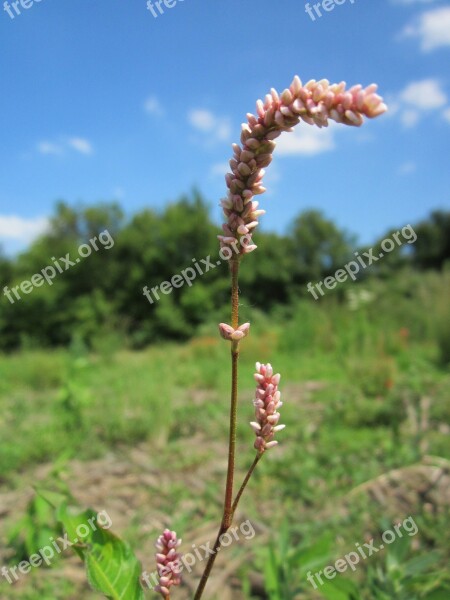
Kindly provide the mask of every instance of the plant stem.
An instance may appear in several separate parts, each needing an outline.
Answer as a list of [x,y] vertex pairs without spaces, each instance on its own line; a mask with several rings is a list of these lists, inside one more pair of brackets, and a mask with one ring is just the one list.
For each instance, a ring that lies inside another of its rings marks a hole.
[[222,523],[213,547],[214,553],[210,555],[204,571],[194,597],[194,600],[200,600],[209,577],[211,571],[215,561],[216,557],[221,545],[220,538],[226,531]]
[[[233,488],[235,464],[236,433],[237,423],[238,378],[239,345],[239,341],[233,341],[231,347],[232,376],[231,389],[230,425],[229,434],[228,470],[227,473],[223,519],[222,524],[227,529],[231,526],[232,514]],[[231,278],[231,304],[232,302],[231,326],[236,330],[239,324],[239,288],[238,284],[239,270],[239,257],[232,259],[230,264]]]
[[[225,527],[224,523],[222,522],[213,547],[214,553],[210,555],[200,582],[193,600],[200,600],[216,558],[218,552],[221,546],[221,536],[226,533],[229,527]],[[262,454],[258,453],[255,458],[249,470],[246,475],[237,495],[232,505],[231,514],[231,521],[233,518],[241,497],[258,463],[262,456]]]
[[[232,341],[231,350],[232,375],[231,384],[231,397],[230,418],[228,464],[223,514],[222,520],[214,546],[214,554],[210,555],[204,571],[195,594],[194,600],[200,600],[221,545],[220,538],[227,531],[231,525],[233,514],[233,491],[237,420],[238,378],[239,341]],[[239,325],[239,287],[238,283],[239,273],[239,266],[240,256],[234,256],[230,262],[231,284],[231,326],[236,330]]]
[[254,471],[258,463],[261,458],[263,453],[257,453],[257,454],[250,468],[245,477],[243,482],[233,503],[232,508],[232,519],[236,510],[241,497]]
[[239,271],[240,257],[233,257],[230,262],[231,282],[231,326],[236,329],[239,324],[239,286],[238,282],[239,276]]

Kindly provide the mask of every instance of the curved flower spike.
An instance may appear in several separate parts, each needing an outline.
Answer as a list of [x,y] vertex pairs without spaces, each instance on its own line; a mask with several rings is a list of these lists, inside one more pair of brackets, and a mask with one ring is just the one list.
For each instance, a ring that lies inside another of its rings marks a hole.
[[270,164],[276,144],[274,140],[283,132],[290,132],[294,126],[303,121],[308,124],[327,128],[329,119],[351,126],[360,126],[363,122],[363,116],[370,118],[376,117],[388,110],[382,98],[376,94],[377,87],[374,83],[363,89],[362,85],[356,85],[347,90],[345,82],[331,84],[325,79],[318,81],[312,80],[303,85],[299,77],[295,76],[290,87],[280,94],[274,89],[265,97],[265,101],[258,100],[256,104],[256,115],[247,114],[247,123],[242,125],[241,140],[242,146],[233,143],[234,156],[230,161],[230,171],[225,177],[229,195],[220,202],[227,221],[222,225],[223,235],[218,236],[221,247],[228,246],[236,248],[236,242],[240,241],[240,253],[245,254],[255,250],[256,246],[252,241],[252,234],[258,223],[258,217],[266,212],[258,209],[259,203],[253,198],[265,192],[266,188],[262,184],[264,168]]

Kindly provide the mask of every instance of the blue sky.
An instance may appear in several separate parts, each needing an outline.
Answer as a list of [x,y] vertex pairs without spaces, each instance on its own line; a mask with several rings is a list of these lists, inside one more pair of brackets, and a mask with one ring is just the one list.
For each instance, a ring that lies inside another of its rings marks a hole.
[[221,220],[218,202],[225,193],[223,175],[246,113],[254,111],[255,101],[273,87],[283,90],[297,73],[304,82],[312,78],[366,85],[376,81],[391,111],[359,129],[336,126],[322,131],[304,124],[281,140],[265,180],[268,191],[260,200],[267,212],[262,227],[282,232],[302,209],[316,207],[368,244],[392,226],[402,226],[425,217],[433,208],[450,208],[450,2],[435,0],[348,0],[312,20],[305,11],[305,0],[169,0],[176,4],[155,19],[144,0],[21,0],[30,7],[19,14],[2,10],[0,1],[0,245],[9,255],[25,247],[43,229],[57,199],[71,203],[118,199],[129,215],[147,206],[160,207],[197,186],[211,203],[213,218]]

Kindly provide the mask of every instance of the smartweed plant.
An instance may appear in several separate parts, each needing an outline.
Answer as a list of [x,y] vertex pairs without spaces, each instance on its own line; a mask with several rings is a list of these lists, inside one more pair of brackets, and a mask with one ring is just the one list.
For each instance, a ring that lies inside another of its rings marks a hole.
[[[227,196],[220,202],[226,219],[219,237],[222,256],[228,256],[231,281],[231,324],[219,323],[219,333],[231,346],[231,393],[228,462],[224,496],[223,513],[217,537],[194,596],[194,600],[202,598],[223,537],[231,527],[237,507],[256,467],[266,453],[277,445],[277,435],[285,426],[279,423],[281,403],[279,388],[280,377],[269,364],[256,363],[256,388],[253,402],[255,409],[255,420],[250,424],[255,434],[254,446],[256,453],[252,464],[236,492],[234,483],[237,424],[238,372],[240,347],[250,330],[250,323],[239,324],[239,271],[244,258],[258,248],[253,242],[253,234],[264,211],[260,209],[255,197],[264,193],[263,180],[265,169],[271,162],[277,139],[283,132],[289,132],[301,122],[327,128],[329,120],[351,126],[362,126],[363,117],[374,118],[388,110],[381,97],[376,94],[377,87],[374,83],[365,88],[358,84],[347,90],[345,83],[331,84],[326,80],[312,80],[304,85],[297,75],[280,96],[275,89],[256,103],[256,115],[247,114],[247,122],[243,124],[239,144],[233,144],[234,155],[230,161],[230,172],[226,174]],[[141,600],[144,596],[140,581],[143,577],[139,564],[129,546],[109,532],[100,528],[76,548],[86,564],[90,583],[96,590],[113,599]],[[179,551],[180,541],[176,532],[166,529],[157,540],[156,549],[157,582],[154,589],[165,600],[170,600],[173,588],[181,583],[182,557]],[[64,504],[58,511],[60,521],[70,536],[76,524],[86,519],[86,515],[73,515]]]
[[[277,139],[283,132],[289,132],[302,121],[310,125],[326,127],[329,119],[351,126],[360,126],[363,122],[363,116],[373,118],[385,112],[387,108],[381,97],[376,94],[377,86],[373,84],[364,89],[359,84],[346,91],[346,83],[330,85],[327,80],[310,81],[304,86],[299,77],[295,76],[289,88],[280,95],[273,88],[264,101],[258,100],[256,104],[256,115],[247,114],[247,122],[242,125],[240,144],[233,144],[234,155],[230,162],[231,171],[226,174],[227,196],[221,202],[226,219],[219,239],[222,250],[228,247],[230,255],[231,293],[231,324],[220,323],[219,328],[221,336],[231,343],[231,399],[228,468],[226,483],[223,516],[214,548],[216,552],[210,556],[193,600],[201,598],[220,546],[220,538],[231,526],[236,509],[243,493],[257,465],[267,450],[277,445],[276,434],[285,427],[279,424],[281,403],[279,387],[280,375],[274,373],[271,364],[256,363],[255,421],[250,424],[256,435],[254,445],[256,456],[235,497],[233,496],[235,459],[237,412],[239,347],[242,341],[249,333],[250,323],[239,325],[239,267],[244,256],[256,250],[252,237],[260,216],[265,213],[254,198],[266,191],[262,183],[266,168],[271,162]],[[170,599],[170,589],[163,585],[159,588],[165,600]]]

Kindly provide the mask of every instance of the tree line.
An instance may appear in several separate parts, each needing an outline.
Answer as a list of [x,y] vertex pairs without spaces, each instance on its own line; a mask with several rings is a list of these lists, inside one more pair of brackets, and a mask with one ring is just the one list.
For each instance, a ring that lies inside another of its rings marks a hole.
[[[219,246],[217,241],[218,227],[211,219],[209,205],[196,190],[159,210],[145,209],[128,218],[118,203],[101,203],[91,206],[70,206],[64,202],[57,203],[47,232],[34,241],[27,250],[12,259],[0,254],[0,350],[11,350],[26,345],[47,347],[70,344],[75,337],[89,345],[98,337],[113,333],[126,337],[132,347],[141,347],[162,339],[186,340],[205,322],[214,317],[226,319],[227,315],[221,312],[229,293],[227,263],[217,266]],[[246,305],[268,313],[279,306],[290,307],[301,297],[311,298],[306,289],[308,282],[323,280],[367,248],[358,247],[354,236],[338,227],[318,210],[306,210],[297,217],[284,235],[258,230],[256,237],[260,251],[243,265],[240,284]],[[358,275],[358,279],[375,276],[386,277],[401,269],[442,269],[450,257],[450,212],[434,211],[426,220],[412,225],[417,236],[415,243],[404,245]],[[181,285],[151,304],[143,294],[144,287],[152,288],[171,278],[209,255],[213,266],[191,285]],[[46,267],[53,267],[56,276],[42,282],[40,278]],[[373,247],[377,253],[383,240],[396,230],[387,232]],[[97,249],[88,246],[95,238]],[[342,289],[332,293],[339,299]]]

